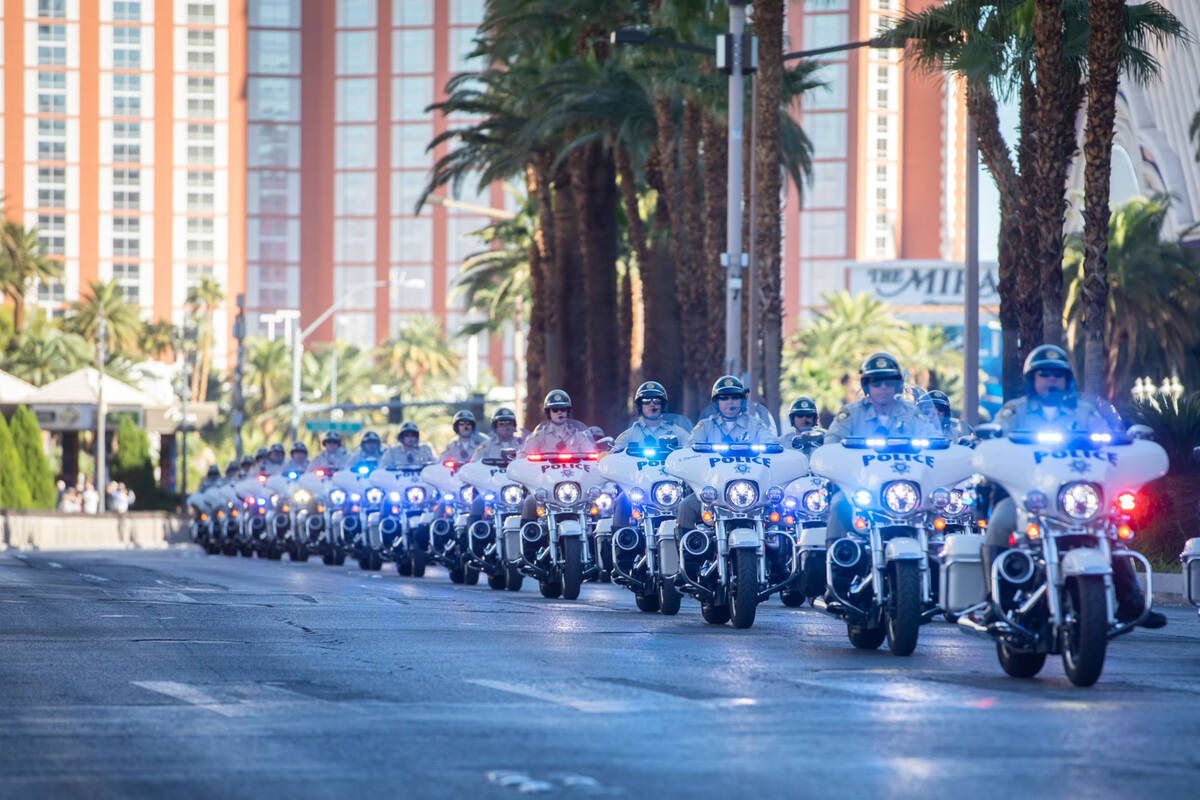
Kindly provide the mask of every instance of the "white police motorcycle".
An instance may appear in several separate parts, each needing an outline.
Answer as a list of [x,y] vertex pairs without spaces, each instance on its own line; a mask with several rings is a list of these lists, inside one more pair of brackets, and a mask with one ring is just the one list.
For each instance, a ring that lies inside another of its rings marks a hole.
[[598,471],[614,485],[602,496],[611,503],[618,490],[630,505],[630,525],[605,534],[598,530],[597,542],[607,542],[610,553],[601,555],[611,573],[614,582],[632,591],[638,610],[673,615],[679,612],[682,596],[675,585],[679,570],[679,553],[676,535],[676,518],[678,506],[686,491],[682,482],[665,470],[667,457],[678,445],[673,442],[660,442],[654,447],[630,447],[620,452],[610,453],[599,461]]
[[[834,489],[827,479],[810,472],[794,479],[784,487],[783,521],[796,542],[796,574],[791,584],[779,592],[784,606],[799,607],[806,601],[813,601],[824,593],[826,580],[825,543],[830,501]],[[809,453],[823,443],[824,433],[820,431],[807,431],[794,437],[804,441]]]
[[[784,499],[782,486],[808,471],[808,457],[796,450],[785,450],[777,443],[759,444],[723,444],[697,443],[668,455],[665,472],[685,482],[699,497],[701,508],[701,526],[681,533],[678,588],[700,601],[703,620],[716,625],[731,621],[735,628],[747,628],[753,625],[758,604],[791,582],[795,569],[795,542],[791,533],[780,527],[767,532],[768,518]],[[768,577],[777,571],[768,564],[768,548],[787,566],[781,580],[772,583]]]
[[285,546],[292,561],[306,562],[311,554],[321,550],[321,537],[325,522],[325,469],[319,468],[314,471],[301,472],[296,470],[290,470],[285,474],[289,481],[291,521]]
[[210,488],[190,494],[186,501],[190,517],[189,534],[192,542],[200,546],[209,554],[215,554],[220,552],[219,544],[213,533],[216,520],[212,503],[208,492]]
[[538,580],[541,594],[547,598],[577,599],[584,578],[600,573],[590,549],[588,510],[601,493],[604,478],[597,469],[598,452],[564,452],[528,452],[517,456],[507,467],[507,475],[534,495],[537,505],[537,519],[522,525],[520,548],[506,554],[521,573]]
[[508,476],[506,468],[515,456],[515,449],[502,451],[501,458],[492,459],[486,458],[464,464],[458,471],[458,475],[464,484],[471,486],[482,501],[483,517],[468,525],[467,536],[469,540],[465,555],[470,566],[486,575],[490,588],[498,590],[520,591],[525,576],[512,564],[508,549],[520,553],[520,518],[526,491]]
[[[974,468],[1009,493],[1017,508],[1017,525],[1008,548],[991,564],[991,596],[984,598],[978,570],[974,570],[978,603],[960,611],[957,624],[995,639],[1000,666],[1012,677],[1033,677],[1041,670],[1048,654],[1060,654],[1068,679],[1077,686],[1091,686],[1102,673],[1108,639],[1131,631],[1150,611],[1152,600],[1152,570],[1146,557],[1123,546],[1135,536],[1128,518],[1138,505],[1137,489],[1166,473],[1169,459],[1161,446],[1143,437],[1150,429],[1135,426],[1129,432],[1025,431],[981,442],[974,451]],[[1111,565],[1116,558],[1131,558],[1145,569],[1145,605],[1139,619],[1118,623]],[[943,570],[949,589],[964,598],[971,595],[956,584],[959,576]]]
[[382,505],[370,521],[370,538],[386,557],[394,561],[400,576],[423,577],[429,560],[429,528],[432,515],[431,508],[438,492],[422,477],[426,464],[413,464],[374,469],[371,475],[370,484],[379,494]]
[[469,546],[467,529],[471,504],[474,499],[476,490],[474,486],[464,482],[458,472],[464,463],[450,458],[441,462],[428,465],[422,472],[422,479],[433,487],[438,493],[430,526],[429,558],[447,569],[451,582],[458,584],[477,585],[480,573],[478,568],[470,562],[466,555]]
[[382,555],[376,550],[371,549],[367,540],[367,492],[372,489],[370,475],[374,468],[374,461],[360,461],[335,472],[329,479],[328,503],[329,513],[327,542],[330,556],[326,562],[338,565],[344,562],[347,555],[354,555],[363,570],[379,570],[382,565]]
[[932,601],[927,524],[931,513],[950,498],[948,488],[970,476],[972,450],[939,437],[873,436],[853,437],[817,448],[812,457],[813,472],[834,482],[853,506],[852,526],[845,536],[829,545],[826,558],[826,580],[829,597],[816,600],[815,605],[846,621],[849,640],[856,648],[875,649],[886,639],[893,655],[911,655],[917,644],[919,628],[939,611]]

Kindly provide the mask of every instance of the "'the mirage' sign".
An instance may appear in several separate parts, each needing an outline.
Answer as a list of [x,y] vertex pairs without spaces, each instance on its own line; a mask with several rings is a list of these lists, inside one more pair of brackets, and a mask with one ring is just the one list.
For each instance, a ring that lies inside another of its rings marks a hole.
[[[897,261],[899,262],[859,263],[848,265],[849,291],[853,294],[864,292],[895,305],[954,305],[963,303],[964,289],[964,268],[961,263],[941,261]],[[998,271],[996,263],[980,263],[980,303],[987,305],[998,303]]]

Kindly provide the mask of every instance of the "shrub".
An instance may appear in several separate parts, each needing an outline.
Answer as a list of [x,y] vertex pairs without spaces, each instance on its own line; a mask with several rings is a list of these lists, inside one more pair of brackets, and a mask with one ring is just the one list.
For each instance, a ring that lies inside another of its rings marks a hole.
[[9,427],[0,414],[0,507],[11,509],[29,509],[33,504],[29,488],[25,481],[25,473]]
[[56,508],[57,494],[53,474],[42,445],[42,435],[35,416],[29,406],[18,406],[9,424],[11,435],[21,464],[24,470],[24,480],[29,489],[33,508],[50,510]]
[[149,450],[149,442],[146,433],[137,427],[130,417],[126,416],[121,418],[116,437],[116,450],[111,467],[111,480],[122,482],[135,493],[138,505],[143,507],[154,496],[156,489],[153,470]]

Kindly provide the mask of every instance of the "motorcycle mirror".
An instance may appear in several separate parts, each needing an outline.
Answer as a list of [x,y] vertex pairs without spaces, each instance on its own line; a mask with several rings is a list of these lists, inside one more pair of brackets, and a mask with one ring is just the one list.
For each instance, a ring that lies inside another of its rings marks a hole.
[[809,430],[799,434],[798,437],[802,443],[812,445],[820,445],[824,443],[824,431]]
[[1193,462],[1199,464],[1200,464],[1200,446],[1198,446],[1193,448],[1192,454]]
[[678,438],[674,436],[668,436],[660,439],[658,443],[660,448],[667,450],[671,450],[678,449],[679,445]]
[[1153,429],[1146,425],[1140,424],[1136,424],[1128,427],[1127,434],[1130,439],[1143,439],[1152,440],[1154,435]]
[[1002,434],[1002,429],[998,424],[990,423],[978,426],[975,430],[975,434],[979,439],[984,440],[1000,438]]

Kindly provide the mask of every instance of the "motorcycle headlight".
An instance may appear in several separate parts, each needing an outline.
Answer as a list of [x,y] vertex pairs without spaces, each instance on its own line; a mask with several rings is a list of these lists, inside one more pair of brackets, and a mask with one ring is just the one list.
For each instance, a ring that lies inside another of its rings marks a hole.
[[757,486],[754,482],[745,480],[735,480],[726,485],[725,498],[731,507],[742,509],[748,508],[757,502],[759,494]]
[[600,493],[595,499],[594,503],[601,514],[607,514],[612,510],[614,501],[612,495],[605,493]]
[[298,489],[293,494],[293,499],[296,504],[307,504],[311,499],[311,493],[305,489]]
[[345,503],[346,499],[346,491],[339,489],[335,489],[330,492],[330,502],[335,505],[341,505]]
[[579,484],[571,481],[556,483],[554,490],[554,496],[557,503],[564,505],[572,505],[580,500],[581,494],[581,489]]
[[1066,484],[1059,493],[1059,504],[1062,511],[1070,517],[1077,520],[1086,520],[1092,518],[1103,506],[1100,490],[1094,484],[1079,482]]
[[882,494],[883,505],[892,512],[900,514],[908,514],[915,510],[920,503],[921,496],[918,485],[910,481],[896,481],[885,485]]
[[374,504],[381,503],[383,498],[383,491],[377,488],[371,488],[367,490],[366,495],[367,502]]
[[405,493],[405,498],[409,504],[416,505],[423,503],[426,498],[426,493],[423,487],[417,486],[410,486]]
[[948,515],[955,516],[961,514],[966,510],[967,504],[963,491],[958,489],[954,489],[949,492],[949,499],[944,508],[944,512]]
[[501,493],[504,502],[509,505],[516,505],[522,502],[523,496],[521,488],[516,485],[507,485],[502,488]]
[[389,502],[394,503],[398,503],[402,501],[402,496],[400,492],[394,490],[389,492],[388,496]]
[[270,504],[275,506],[278,502],[279,498],[279,494],[272,494],[270,498]]
[[682,488],[678,483],[669,481],[663,481],[654,484],[652,488],[652,494],[655,504],[664,507],[670,507],[675,505],[680,499],[682,495]]
[[812,490],[805,493],[802,498],[802,502],[805,509],[808,513],[817,514],[824,513],[828,508],[828,494],[826,490],[822,489]]
[[462,486],[459,491],[459,495],[462,501],[466,503],[470,503],[473,501],[475,494],[475,489],[471,486]]
[[361,501],[361,496],[359,493],[353,492],[350,495],[350,501],[353,503],[357,503]]

